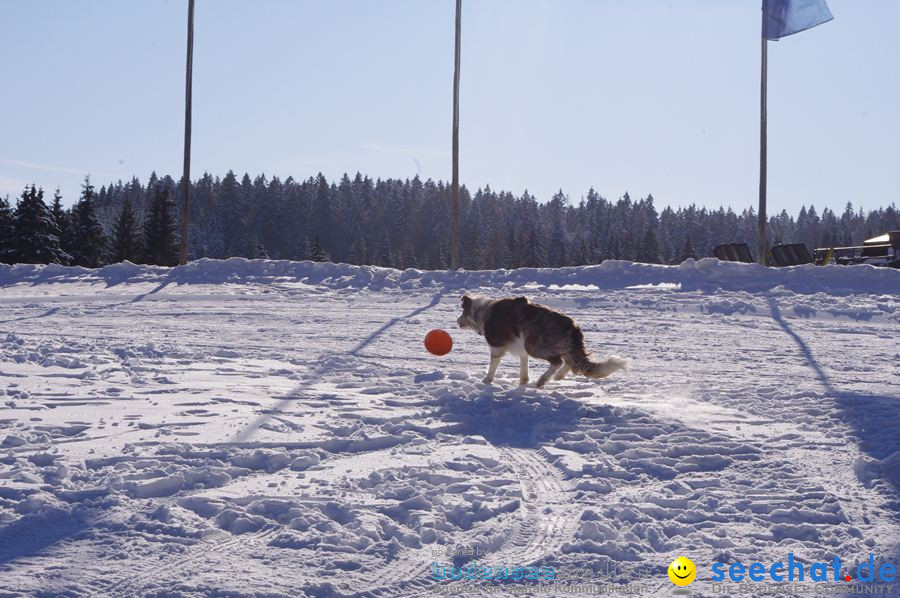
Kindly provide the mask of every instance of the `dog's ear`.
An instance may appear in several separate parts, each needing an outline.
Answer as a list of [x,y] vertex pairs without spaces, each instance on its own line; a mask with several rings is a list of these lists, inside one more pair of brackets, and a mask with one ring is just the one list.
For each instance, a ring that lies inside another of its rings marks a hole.
[[464,312],[469,311],[471,307],[473,299],[467,294],[462,296],[461,300],[461,304]]

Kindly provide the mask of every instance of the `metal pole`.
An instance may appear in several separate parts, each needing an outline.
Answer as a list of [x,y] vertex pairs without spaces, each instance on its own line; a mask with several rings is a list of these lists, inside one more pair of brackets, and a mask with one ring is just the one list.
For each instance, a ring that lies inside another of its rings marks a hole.
[[459,178],[458,174],[459,160],[459,97],[461,42],[461,0],[456,0],[455,45],[455,59],[453,93],[453,121],[452,144],[452,186],[451,191],[452,195],[451,218],[451,269],[458,269],[460,265],[459,214]]
[[[767,38],[762,35],[761,44],[761,93],[760,116],[760,146],[759,213],[757,259],[758,263],[765,265],[767,260],[766,221],[767,163]],[[763,10],[763,20],[765,20],[765,10]]]
[[184,162],[182,182],[182,200],[180,238],[180,264],[185,265],[188,259],[188,222],[190,186],[190,166],[191,132],[192,86],[192,62],[193,46],[194,0],[189,0],[188,15],[188,26],[186,70],[185,112],[184,147]]

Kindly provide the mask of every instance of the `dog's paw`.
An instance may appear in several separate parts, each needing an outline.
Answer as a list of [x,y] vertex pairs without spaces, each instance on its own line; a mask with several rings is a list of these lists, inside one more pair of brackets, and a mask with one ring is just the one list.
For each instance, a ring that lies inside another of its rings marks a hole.
[[493,377],[487,376],[484,378],[483,378],[482,382],[486,384],[491,384],[493,381]]
[[524,385],[528,384],[529,380],[529,378],[527,377],[521,377],[519,380],[520,385]]

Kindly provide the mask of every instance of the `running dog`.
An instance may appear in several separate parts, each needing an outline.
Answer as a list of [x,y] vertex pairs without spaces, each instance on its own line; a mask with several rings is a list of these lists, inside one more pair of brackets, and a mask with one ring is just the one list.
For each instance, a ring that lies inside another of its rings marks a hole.
[[604,378],[619,370],[626,369],[629,362],[615,355],[599,362],[591,360],[584,346],[584,337],[581,329],[570,317],[544,306],[532,303],[525,297],[494,299],[464,295],[461,300],[463,312],[457,321],[460,328],[470,328],[485,338],[489,345],[491,354],[490,364],[483,383],[492,383],[501,358],[508,352],[520,358],[520,384],[528,384],[528,356],[549,361],[551,367],[537,380],[536,387],[542,387],[552,377],[560,381],[570,371],[593,378]]

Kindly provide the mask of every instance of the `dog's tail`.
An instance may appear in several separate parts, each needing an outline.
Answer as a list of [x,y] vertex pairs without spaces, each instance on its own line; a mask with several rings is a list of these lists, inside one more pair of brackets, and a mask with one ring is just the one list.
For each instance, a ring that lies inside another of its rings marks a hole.
[[583,334],[581,330],[576,328],[572,334],[573,347],[569,357],[571,360],[571,367],[575,373],[584,375],[593,378],[604,378],[609,376],[617,371],[627,369],[629,364],[627,360],[616,356],[611,356],[604,360],[598,362],[591,359],[585,349],[584,344]]

